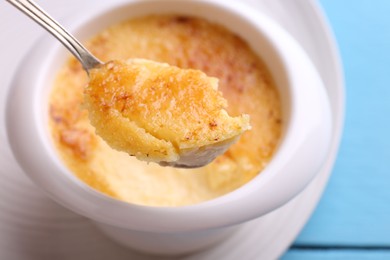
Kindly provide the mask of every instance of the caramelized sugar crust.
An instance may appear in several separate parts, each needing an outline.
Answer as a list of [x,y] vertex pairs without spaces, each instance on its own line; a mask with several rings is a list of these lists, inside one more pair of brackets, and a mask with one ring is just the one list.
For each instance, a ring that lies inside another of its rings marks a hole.
[[153,16],[134,19],[111,27],[103,31],[89,41],[87,45],[97,57],[104,61],[125,59],[141,58],[163,62],[183,68],[199,69],[208,75],[219,79],[219,89],[227,100],[229,105],[226,109],[231,116],[246,114],[250,116],[252,129],[244,133],[238,142],[231,147],[226,153],[207,166],[197,169],[175,169],[142,162],[124,153],[112,149],[96,134],[88,119],[88,114],[83,105],[83,91],[88,82],[88,77],[76,60],[71,57],[60,71],[54,84],[50,102],[50,124],[53,140],[62,159],[72,172],[90,186],[113,197],[132,203],[156,206],[177,206],[197,203],[217,197],[239,188],[259,174],[270,160],[277,146],[281,133],[282,122],[280,101],[277,89],[265,65],[241,38],[221,27],[201,19],[171,15],[169,16]]
[[163,63],[140,59],[133,59],[125,61],[111,61],[97,68],[90,71],[90,82],[85,91],[85,104],[89,112],[89,117],[98,134],[112,147],[120,151],[124,151],[142,160],[158,162],[162,161],[167,162],[177,161],[184,152],[207,146],[211,149],[215,144],[234,139],[249,128],[249,120],[248,116],[232,118],[226,112],[227,103],[221,92],[217,91],[218,82],[216,78],[209,77],[201,71],[192,69],[183,69]]

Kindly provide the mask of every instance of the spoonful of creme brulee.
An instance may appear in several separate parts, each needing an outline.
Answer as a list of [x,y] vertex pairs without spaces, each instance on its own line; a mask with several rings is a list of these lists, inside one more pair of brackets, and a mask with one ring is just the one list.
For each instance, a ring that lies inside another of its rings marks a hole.
[[227,102],[218,89],[218,79],[208,76],[200,70],[183,69],[163,63],[143,59],[115,60],[104,63],[100,61],[95,57],[61,26],[31,0],[7,0],[55,36],[82,64],[89,76],[89,83],[84,92],[84,104],[88,111],[90,120],[96,131],[112,148],[125,152],[141,160],[158,163],[163,166],[169,166],[185,168],[191,168],[204,166],[226,151],[232,144],[236,142],[242,133],[250,128],[248,115],[243,115],[236,117],[231,117],[226,113]]

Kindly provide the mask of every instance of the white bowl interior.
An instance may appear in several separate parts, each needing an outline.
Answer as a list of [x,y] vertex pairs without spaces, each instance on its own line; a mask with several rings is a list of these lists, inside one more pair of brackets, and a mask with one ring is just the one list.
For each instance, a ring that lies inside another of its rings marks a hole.
[[[143,2],[135,1],[131,6],[116,8],[98,15],[91,19],[69,26],[71,32],[76,38],[82,42],[97,34],[107,27],[132,18],[141,17],[156,14],[175,14],[185,16],[191,16],[203,18],[221,25],[238,35],[245,40],[259,57],[264,61],[273,77],[281,97],[283,121],[283,129],[280,143],[283,143],[284,134],[288,128],[291,111],[291,101],[290,84],[285,66],[279,56],[274,47],[264,35],[258,32],[258,28],[254,26],[248,21],[237,15],[234,11],[227,9],[221,9],[219,5],[213,5],[211,1],[202,1],[209,4],[200,3],[193,8],[188,8],[188,4],[179,4],[174,0],[166,1],[147,1]],[[48,110],[49,96],[54,80],[56,74],[63,65],[70,54],[59,42],[52,45],[57,45],[55,53],[47,61],[49,65],[43,73],[44,81],[42,85],[42,89],[39,93],[44,94],[36,97],[43,100],[37,102],[43,106],[40,115],[43,115],[43,121],[42,125],[47,127],[49,119],[47,112]],[[64,173],[74,179],[73,174],[66,168],[58,157],[51,158],[56,160]],[[45,141],[49,141],[48,147],[52,150],[53,155],[57,154],[55,146],[46,137],[50,135],[49,129],[45,128],[45,137]],[[259,174],[256,178],[262,178],[263,174]],[[80,182],[76,177],[75,181]],[[85,188],[90,189],[87,185]],[[80,186],[84,186],[83,182]]]

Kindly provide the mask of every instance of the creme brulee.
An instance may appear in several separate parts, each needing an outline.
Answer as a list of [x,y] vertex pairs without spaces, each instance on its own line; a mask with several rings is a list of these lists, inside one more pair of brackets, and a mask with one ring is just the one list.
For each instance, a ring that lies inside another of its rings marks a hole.
[[158,163],[163,166],[172,166],[180,168],[195,168],[207,165],[218,156],[224,153],[232,144],[236,142],[241,134],[250,128],[248,115],[241,115],[237,117],[230,117],[226,111],[227,103],[218,89],[218,79],[207,75],[200,70],[184,69],[164,63],[137,58],[125,60],[113,60],[89,70],[89,82],[84,92],[84,103],[89,115],[89,119],[97,134],[113,148],[145,161]]
[[232,145],[229,150],[207,166],[195,169],[178,169],[140,161],[123,152],[116,151],[104,142],[95,132],[88,119],[88,113],[84,106],[84,90],[88,82],[88,77],[77,60],[71,57],[57,75],[50,98],[50,126],[54,143],[65,165],[81,180],[95,189],[115,198],[131,203],[154,206],[177,206],[193,204],[212,199],[237,189],[258,175],[271,159],[280,138],[282,125],[281,114],[281,105],[277,89],[265,65],[261,60],[241,38],[222,27],[202,19],[169,15],[171,16],[151,16],[133,19],[113,26],[99,33],[86,44],[93,54],[103,61],[140,58],[162,62],[175,66],[200,70],[208,75],[219,79],[219,89],[228,102],[227,112],[233,116],[248,114],[251,120],[251,130],[244,133],[236,144]]

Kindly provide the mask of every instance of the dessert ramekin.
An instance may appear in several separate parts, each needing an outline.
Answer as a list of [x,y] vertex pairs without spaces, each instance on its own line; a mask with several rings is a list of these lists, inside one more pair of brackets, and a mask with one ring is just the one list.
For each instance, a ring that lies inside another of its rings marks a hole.
[[48,97],[56,73],[70,54],[48,34],[36,43],[20,65],[9,88],[7,103],[6,120],[9,142],[16,159],[27,175],[53,199],[67,208],[94,221],[101,230],[113,239],[124,245],[153,254],[182,254],[201,249],[219,241],[242,223],[262,216],[285,204],[303,190],[316,174],[325,160],[329,147],[332,129],[329,102],[321,79],[308,57],[296,41],[274,22],[262,14],[235,1],[211,0],[131,0],[125,2],[113,4],[108,8],[93,11],[81,17],[76,17],[66,26],[76,37],[82,40],[90,37],[109,25],[133,17],[154,14],[165,14],[169,13],[196,16],[221,24],[242,37],[265,62],[270,70],[278,87],[282,99],[284,128],[280,143],[273,158],[266,168],[254,179],[239,189],[218,198],[194,205],[181,207],[151,207],[129,204],[109,197],[94,190],[75,177],[62,163],[51,141],[48,126]]

